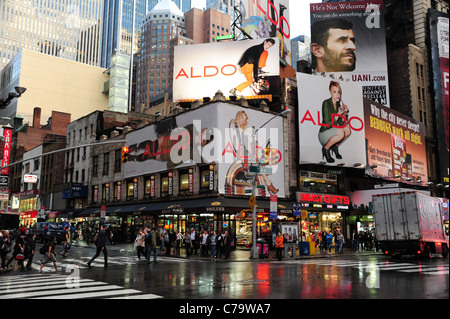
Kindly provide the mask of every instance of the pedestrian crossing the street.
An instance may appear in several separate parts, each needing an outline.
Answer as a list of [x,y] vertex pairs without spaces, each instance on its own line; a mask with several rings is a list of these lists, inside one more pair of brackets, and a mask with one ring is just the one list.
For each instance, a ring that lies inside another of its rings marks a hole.
[[306,260],[284,260],[278,263],[294,264],[323,266],[344,267],[367,270],[369,267],[381,271],[395,271],[403,273],[415,273],[423,275],[449,275],[449,265],[442,265],[438,266],[434,265],[420,264],[386,261],[379,262],[369,261],[347,260],[318,260],[308,259]]
[[0,278],[0,299],[74,299],[95,298],[134,299],[155,299],[163,297],[152,294],[146,294],[141,291],[133,289],[128,289],[117,285],[113,285],[103,282],[90,279],[84,279],[78,278],[75,282],[66,274],[25,274],[27,275],[9,276]]

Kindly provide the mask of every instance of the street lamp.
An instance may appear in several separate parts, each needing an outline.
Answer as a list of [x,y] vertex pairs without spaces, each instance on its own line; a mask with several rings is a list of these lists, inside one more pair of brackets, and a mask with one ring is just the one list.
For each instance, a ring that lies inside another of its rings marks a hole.
[[[252,246],[250,254],[250,259],[255,259],[257,250],[256,247],[256,224],[257,220],[256,215],[256,204],[254,204],[252,210]],[[279,116],[289,115],[292,111],[290,109],[286,109],[281,112],[275,115],[253,132],[253,141],[257,141],[256,140],[256,134],[260,129],[266,125],[275,118]],[[258,172],[256,172],[254,177],[252,181],[252,196],[256,199],[257,194],[256,189],[257,191],[257,182]],[[260,161],[257,166],[260,167]],[[254,142],[255,147],[256,143]],[[256,146],[255,148],[256,151]]]
[[27,89],[23,87],[16,86],[15,89],[16,92],[12,92],[8,93],[8,97],[6,98],[2,98],[0,101],[0,109],[3,109],[7,107],[5,106],[8,106],[14,98],[19,98]]

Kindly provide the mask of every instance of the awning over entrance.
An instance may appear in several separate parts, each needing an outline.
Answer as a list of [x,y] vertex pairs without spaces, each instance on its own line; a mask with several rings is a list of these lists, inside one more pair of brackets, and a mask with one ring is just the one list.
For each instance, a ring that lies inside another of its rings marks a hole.
[[[117,214],[117,215],[130,214],[136,212],[151,212],[174,213],[207,212],[234,211],[238,212],[245,209],[250,209],[248,199],[242,198],[228,198],[215,197],[211,198],[207,198],[185,200],[162,202],[145,203],[137,204],[110,206],[106,205],[106,215]],[[293,201],[287,201],[285,202],[278,202],[278,211],[281,213],[292,213]],[[77,215],[81,217],[96,215],[100,215],[101,207],[92,207],[78,213]],[[265,200],[257,199],[257,210],[263,210],[269,212],[270,208],[270,199]]]

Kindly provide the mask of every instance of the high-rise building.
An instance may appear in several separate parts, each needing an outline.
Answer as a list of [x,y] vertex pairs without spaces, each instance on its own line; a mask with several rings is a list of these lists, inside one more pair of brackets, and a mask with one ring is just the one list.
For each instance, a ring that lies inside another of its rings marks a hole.
[[310,65],[311,61],[311,51],[310,49],[311,41],[310,37],[303,35],[298,36],[298,37],[291,39],[291,64],[296,71],[300,71],[297,68],[297,62],[303,60],[309,63]]
[[53,1],[33,0],[1,0],[0,5],[0,70],[22,49],[26,49],[75,61],[95,66],[101,65],[99,60],[101,35],[101,23],[104,0]]
[[186,21],[186,36],[191,39],[192,39],[194,44],[215,42],[217,36],[227,35],[231,34],[231,23],[229,17],[226,13],[221,12],[214,9],[209,9],[205,11],[194,8],[185,14]]
[[160,94],[172,87],[173,83],[173,47],[179,45],[192,44],[192,40],[186,38],[185,23],[184,14],[172,0],[161,0],[147,15],[143,23],[141,31],[141,48],[139,56],[139,60],[136,64],[136,89],[135,108],[137,112],[142,112],[149,107],[150,99],[155,96]]
[[232,19],[234,15],[234,7],[235,5],[240,3],[240,0],[206,0],[206,9],[214,9],[221,12],[228,14]]
[[126,54],[130,56],[139,51],[139,42],[140,38],[139,34],[142,24],[147,13],[155,4],[155,0],[103,0],[104,4],[102,36],[101,66],[105,68],[109,68],[111,64],[111,55],[116,52],[122,54]]

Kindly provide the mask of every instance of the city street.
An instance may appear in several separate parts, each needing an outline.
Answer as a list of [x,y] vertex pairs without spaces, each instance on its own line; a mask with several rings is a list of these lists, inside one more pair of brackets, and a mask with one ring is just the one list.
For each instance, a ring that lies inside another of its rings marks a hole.
[[2,273],[0,280],[0,299],[48,298],[69,299],[104,298],[137,299],[192,299],[197,300],[228,299],[239,300],[302,299],[449,299],[449,260],[437,255],[431,260],[418,260],[408,256],[392,260],[381,255],[367,252],[359,253],[349,251],[342,255],[319,253],[315,256],[287,257],[280,262],[273,258],[252,260],[248,260],[248,251],[237,250],[233,252],[230,260],[213,261],[209,258],[196,257],[192,258],[158,256],[158,263],[147,264],[144,260],[138,261],[130,245],[124,247],[109,247],[109,268],[105,271],[102,253],[88,269],[86,262],[96,253],[93,248],[73,247],[68,258],[57,257],[59,270],[55,272],[51,264],[46,265],[42,274],[38,273],[40,254],[36,255],[31,271],[15,269]]

